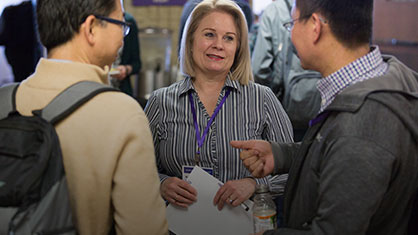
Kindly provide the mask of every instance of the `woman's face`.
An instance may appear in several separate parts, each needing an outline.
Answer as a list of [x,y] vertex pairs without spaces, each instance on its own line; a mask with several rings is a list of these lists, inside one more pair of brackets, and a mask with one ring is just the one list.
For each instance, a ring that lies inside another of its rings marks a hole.
[[238,37],[237,28],[234,22],[234,18],[230,14],[219,11],[214,11],[205,16],[201,21],[197,29],[194,33],[193,38],[194,38],[192,48],[193,61],[195,62],[196,68],[194,68],[197,76],[200,74],[207,74],[220,75],[224,74],[226,76],[234,62],[234,59],[238,43]]

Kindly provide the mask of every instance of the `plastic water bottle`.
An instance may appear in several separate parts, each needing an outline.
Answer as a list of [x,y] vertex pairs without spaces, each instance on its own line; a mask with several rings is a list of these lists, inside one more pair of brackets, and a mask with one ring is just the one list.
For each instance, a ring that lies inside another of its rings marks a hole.
[[277,227],[277,220],[276,207],[274,202],[270,194],[269,189],[267,185],[261,185],[256,186],[253,208],[253,223],[254,233],[278,228]]

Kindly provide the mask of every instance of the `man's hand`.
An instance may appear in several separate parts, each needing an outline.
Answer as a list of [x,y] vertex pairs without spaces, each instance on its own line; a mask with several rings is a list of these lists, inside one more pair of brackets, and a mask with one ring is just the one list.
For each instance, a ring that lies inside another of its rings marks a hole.
[[271,146],[269,142],[262,140],[251,140],[247,141],[231,141],[230,145],[235,148],[243,149],[244,150],[240,153],[240,157],[243,162],[245,166],[251,173],[254,177],[261,178],[266,176],[272,173],[274,168],[274,159]]

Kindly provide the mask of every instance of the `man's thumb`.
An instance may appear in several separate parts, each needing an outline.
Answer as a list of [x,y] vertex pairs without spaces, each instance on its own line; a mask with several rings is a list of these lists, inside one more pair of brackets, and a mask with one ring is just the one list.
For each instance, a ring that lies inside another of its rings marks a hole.
[[249,141],[230,141],[230,145],[235,148],[242,149],[250,149],[252,146],[252,142],[251,140]]

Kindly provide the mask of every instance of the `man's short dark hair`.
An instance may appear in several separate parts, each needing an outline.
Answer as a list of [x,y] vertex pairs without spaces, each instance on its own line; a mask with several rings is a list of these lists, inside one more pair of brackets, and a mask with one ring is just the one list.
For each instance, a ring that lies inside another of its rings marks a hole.
[[349,48],[354,48],[365,43],[369,43],[372,35],[372,27],[373,21],[372,17],[373,9],[373,0],[296,0],[296,6],[300,13],[300,17],[307,19],[314,13],[318,13],[324,16],[329,25],[332,32],[339,41]]
[[78,33],[81,25],[89,15],[95,14],[99,15],[108,16],[116,7],[116,0],[37,0],[37,20],[40,39],[43,45],[49,50],[65,43],[72,39],[75,34]]

